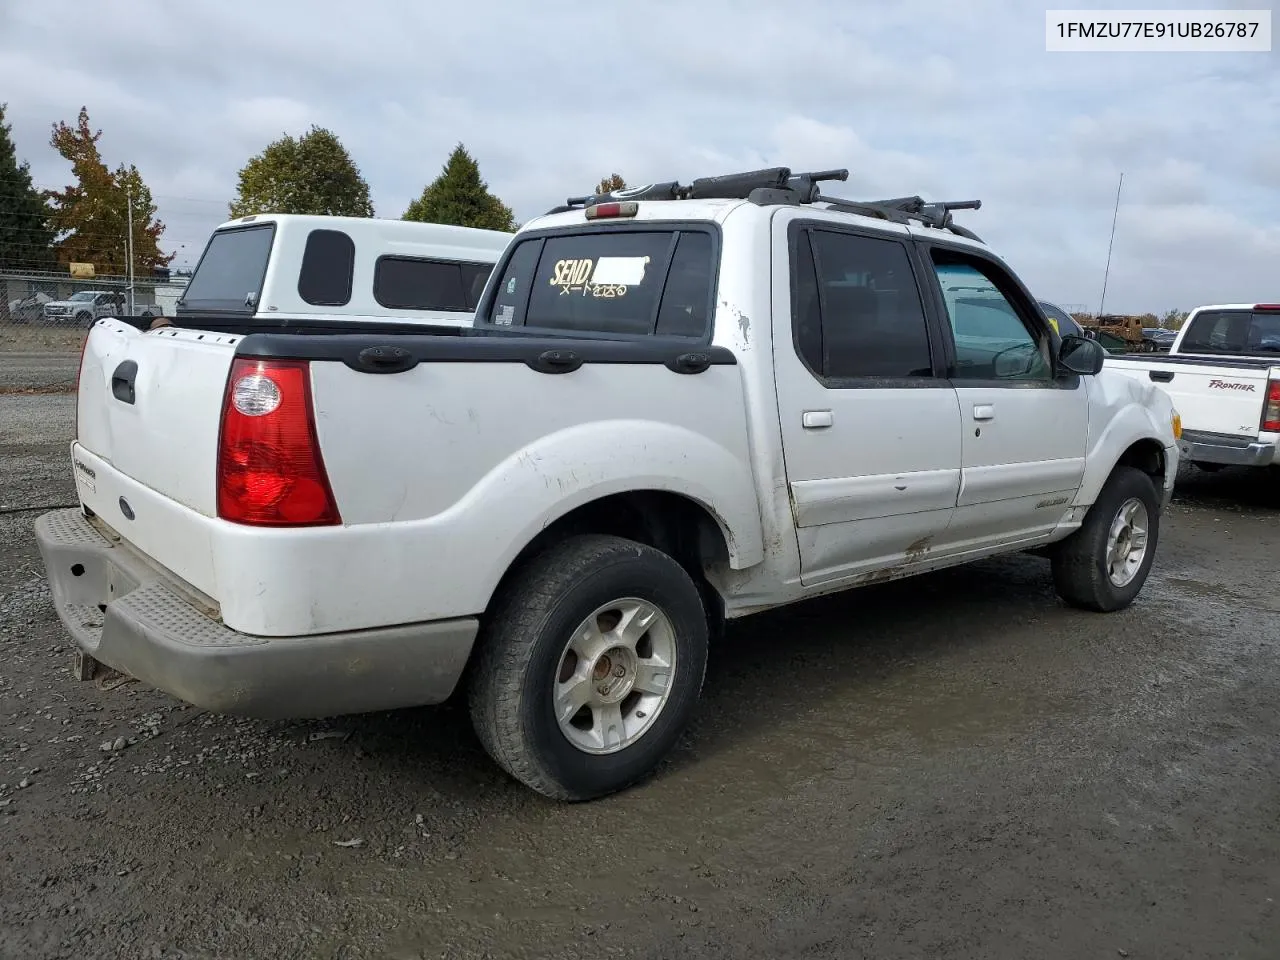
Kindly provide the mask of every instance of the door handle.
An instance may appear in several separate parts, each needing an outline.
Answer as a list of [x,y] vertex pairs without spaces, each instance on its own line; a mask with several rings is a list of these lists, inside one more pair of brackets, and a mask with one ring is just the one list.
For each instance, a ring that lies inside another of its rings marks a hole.
[[809,411],[804,411],[802,417],[802,424],[805,429],[821,429],[830,427],[833,423],[833,416],[831,410],[813,410]]
[[1156,382],[1170,382],[1174,377],[1174,373],[1169,371],[1159,371],[1153,370],[1149,372],[1149,380]]
[[982,421],[986,421],[994,419],[995,413],[993,404],[980,404],[973,407],[973,416],[975,420]]
[[138,367],[136,362],[132,360],[124,360],[113,372],[111,380],[111,388],[113,396],[121,402],[132,405],[136,400],[135,384]]

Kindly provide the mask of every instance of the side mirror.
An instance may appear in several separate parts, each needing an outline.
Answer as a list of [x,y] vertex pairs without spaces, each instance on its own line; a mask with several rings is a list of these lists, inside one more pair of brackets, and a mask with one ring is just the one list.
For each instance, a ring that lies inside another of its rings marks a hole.
[[1103,368],[1106,352],[1098,341],[1073,335],[1062,336],[1058,356],[1059,367],[1075,374],[1090,376],[1099,373]]

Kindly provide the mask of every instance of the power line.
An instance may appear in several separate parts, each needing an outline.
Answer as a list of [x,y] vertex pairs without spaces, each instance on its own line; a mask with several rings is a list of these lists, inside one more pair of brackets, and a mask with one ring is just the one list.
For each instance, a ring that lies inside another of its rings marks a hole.
[[[162,200],[228,206],[230,202],[229,198],[195,197],[189,197],[166,194],[158,194],[153,191],[151,195],[153,200]],[[54,184],[48,181],[39,181],[32,179],[29,185],[39,191],[63,192],[69,189],[77,189],[80,185],[72,183]],[[25,186],[28,182],[18,177],[0,177],[0,183],[9,184],[21,184]]]

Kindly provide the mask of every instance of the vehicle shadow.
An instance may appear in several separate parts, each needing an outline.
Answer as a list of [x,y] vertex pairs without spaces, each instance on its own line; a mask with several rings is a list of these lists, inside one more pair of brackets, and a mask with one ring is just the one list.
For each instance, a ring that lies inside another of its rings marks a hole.
[[[1054,591],[1046,560],[1017,553],[886,584],[846,591],[731,622],[722,638],[713,645],[702,695],[692,727],[663,765],[659,778],[691,769],[714,757],[760,746],[780,727],[799,735],[820,732],[821,722],[798,721],[816,710],[831,709],[848,718],[870,699],[926,696],[914,687],[914,671],[935,677],[949,658],[965,658],[987,649],[987,660],[1027,655],[1027,623],[1036,623],[1036,640],[1084,642],[1097,631],[1090,625],[1097,615],[1066,609]],[[432,795],[445,807],[482,794],[503,805],[541,802],[504,775],[486,755],[473,734],[462,686],[445,705],[341,718],[295,727],[301,736],[321,727],[342,728],[362,747],[359,762],[366,772],[388,786],[398,781]],[[1210,473],[1188,466],[1180,473],[1173,510],[1249,513],[1280,508],[1280,480],[1266,471],[1231,469]],[[904,719],[919,733],[933,735],[927,705],[922,715]],[[988,651],[1008,643],[1008,656]],[[1173,523],[1195,522],[1176,514]]]
[[1229,467],[1210,472],[1184,462],[1180,467],[1175,487],[1173,501],[1175,505],[1206,507],[1236,511],[1251,510],[1280,510],[1280,468],[1264,469]]
[[[725,752],[749,747],[753,740],[827,701],[856,702],[861,689],[882,686],[905,670],[916,669],[975,647],[1001,642],[1005,630],[1052,613],[1069,617],[1092,616],[1064,610],[1053,591],[1046,560],[1026,555],[1015,555],[798,603],[733,622],[713,646],[695,722],[662,766],[660,778]],[[412,778],[440,797],[474,796],[476,791],[514,785],[486,757],[472,731],[461,690],[445,705],[343,719],[343,729],[355,729],[377,761],[380,776]]]
[[854,704],[891,686],[909,697],[912,693],[911,671],[929,672],[947,658],[970,656],[975,650],[1004,641],[1009,631],[1050,614],[1088,616],[1064,609],[1054,592],[1046,561],[1029,555],[1013,555],[806,601],[731,623],[725,635],[713,648],[697,722],[684,748],[672,760],[676,766],[735,749],[796,716],[841,703]]

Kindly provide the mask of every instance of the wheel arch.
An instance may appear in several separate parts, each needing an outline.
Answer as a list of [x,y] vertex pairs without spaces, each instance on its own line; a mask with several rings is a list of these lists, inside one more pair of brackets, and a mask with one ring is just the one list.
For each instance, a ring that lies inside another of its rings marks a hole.
[[1114,473],[1116,467],[1123,466],[1133,467],[1140,470],[1152,479],[1158,490],[1162,487],[1167,468],[1167,460],[1165,448],[1155,438],[1142,438],[1131,443],[1121,454],[1111,472]]
[[490,605],[510,578],[531,558],[553,544],[576,535],[606,534],[640,542],[666,553],[681,564],[699,586],[708,604],[708,612],[723,617],[723,600],[707,578],[705,571],[710,565],[729,566],[732,537],[722,519],[706,504],[688,495],[660,489],[642,489],[604,495],[572,507],[544,527],[519,550],[499,581],[489,599]]

